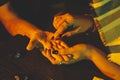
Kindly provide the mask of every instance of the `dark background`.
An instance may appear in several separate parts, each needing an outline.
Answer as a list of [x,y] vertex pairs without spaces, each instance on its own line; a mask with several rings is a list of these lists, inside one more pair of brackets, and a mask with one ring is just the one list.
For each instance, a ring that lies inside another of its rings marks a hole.
[[[28,76],[28,80],[52,80],[50,79],[57,80],[92,80],[93,76],[96,76],[104,78],[106,80],[111,80],[102,74],[91,61],[86,60],[80,61],[77,63],[70,65],[65,65],[61,66],[53,65],[44,57],[43,57],[38,49],[35,49],[31,51],[26,51],[26,49],[25,48],[29,40],[28,38],[22,36],[16,35],[18,36],[13,37],[7,32],[2,24],[0,24],[0,70],[0,80],[14,80],[13,76],[18,75],[24,80],[26,76],[27,78]],[[54,32],[55,30],[52,25],[53,15],[60,11],[66,12],[70,12],[72,14],[76,14],[78,15],[86,13],[90,14],[94,14],[93,13],[90,6],[88,6],[89,0],[45,0],[11,0],[11,8],[19,17],[28,21],[35,25],[39,28],[43,30],[48,30]],[[101,49],[102,50],[107,53],[107,51],[105,47],[103,45],[99,37],[99,35],[97,31],[93,32],[92,32],[86,35],[86,33],[76,35],[71,38],[63,38],[63,39],[67,44],[71,46],[78,43],[86,43],[91,44]],[[56,4],[62,4],[64,3],[65,5],[64,9],[63,7],[61,8],[51,7],[51,5]],[[19,58],[16,58],[16,56],[19,52],[20,54]]]

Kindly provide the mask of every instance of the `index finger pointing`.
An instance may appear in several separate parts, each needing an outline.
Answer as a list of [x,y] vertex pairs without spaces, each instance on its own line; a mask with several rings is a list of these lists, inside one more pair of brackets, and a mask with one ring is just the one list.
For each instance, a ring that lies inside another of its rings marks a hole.
[[56,39],[60,37],[67,28],[68,25],[65,21],[64,23],[60,25],[60,26],[54,34],[54,38]]

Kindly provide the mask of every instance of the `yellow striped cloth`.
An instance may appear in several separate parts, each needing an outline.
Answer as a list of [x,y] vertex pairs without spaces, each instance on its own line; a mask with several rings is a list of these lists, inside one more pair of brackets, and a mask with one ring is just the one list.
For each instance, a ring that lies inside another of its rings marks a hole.
[[111,52],[108,56],[108,60],[118,64],[120,65],[120,0],[93,0],[93,3],[91,4],[92,6],[95,10],[96,15],[95,19],[97,19],[99,21],[100,27],[98,30],[99,30],[99,32],[101,39],[105,46],[109,47],[110,52]]
[[94,18],[97,19],[99,21],[100,25],[101,26],[99,30],[100,36],[102,40],[105,45],[105,46],[120,45],[120,1],[118,0],[93,0],[93,3],[91,4],[92,6],[95,10],[95,12],[97,16]]

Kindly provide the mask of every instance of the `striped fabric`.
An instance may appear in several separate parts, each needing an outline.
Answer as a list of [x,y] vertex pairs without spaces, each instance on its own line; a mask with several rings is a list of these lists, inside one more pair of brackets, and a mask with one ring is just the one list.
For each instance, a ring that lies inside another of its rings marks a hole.
[[120,0],[93,0],[93,3],[91,4],[95,10],[97,16],[94,18],[97,19],[99,21],[100,25],[101,26],[99,30],[100,36],[102,40],[105,45],[105,46],[120,45]]
[[95,10],[96,14],[95,20],[96,18],[99,21],[100,27],[98,30],[99,30],[99,32],[101,39],[106,47],[107,46],[108,46],[111,53],[108,56],[108,60],[120,65],[120,0],[93,0],[93,3],[91,4]]

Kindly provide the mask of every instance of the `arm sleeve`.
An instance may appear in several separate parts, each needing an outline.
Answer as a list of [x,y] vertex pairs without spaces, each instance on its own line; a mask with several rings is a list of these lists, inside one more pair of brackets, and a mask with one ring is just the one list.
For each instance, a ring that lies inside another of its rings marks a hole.
[[8,2],[8,0],[0,0],[0,6],[1,6]]

